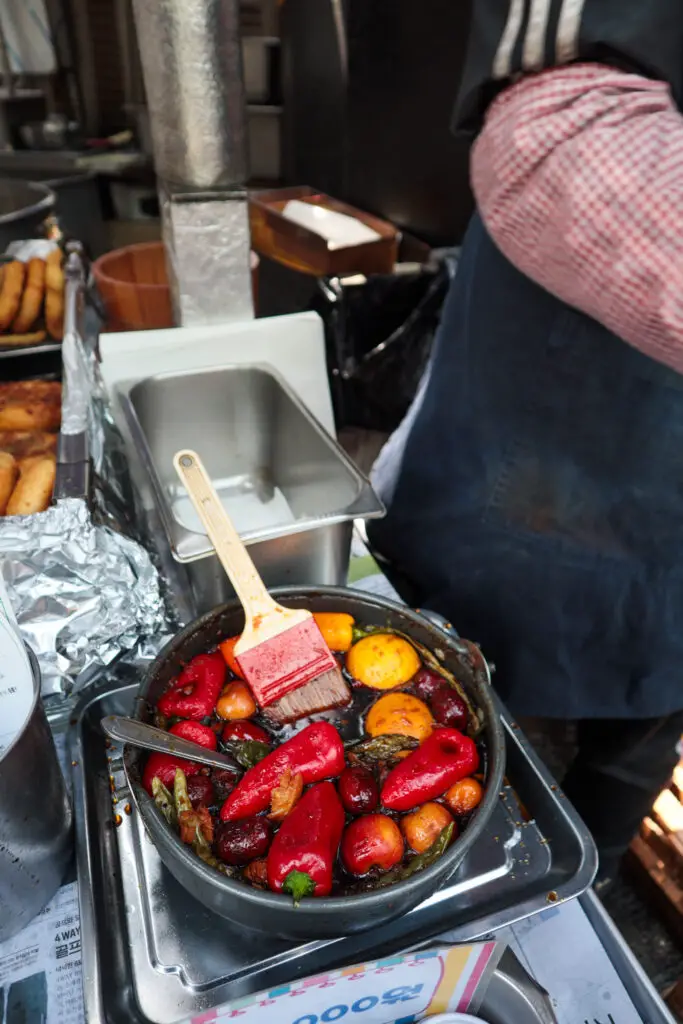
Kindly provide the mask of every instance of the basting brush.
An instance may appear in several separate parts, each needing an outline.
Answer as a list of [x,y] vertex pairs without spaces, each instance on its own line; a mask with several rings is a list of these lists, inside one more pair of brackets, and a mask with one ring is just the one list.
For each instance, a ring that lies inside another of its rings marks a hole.
[[192,501],[221,562],[244,608],[245,626],[234,652],[242,674],[264,714],[280,724],[348,703],[351,699],[351,692],[311,613],[307,610],[283,608],[271,597],[213,487],[199,456],[191,451],[180,451],[174,458],[175,468]]

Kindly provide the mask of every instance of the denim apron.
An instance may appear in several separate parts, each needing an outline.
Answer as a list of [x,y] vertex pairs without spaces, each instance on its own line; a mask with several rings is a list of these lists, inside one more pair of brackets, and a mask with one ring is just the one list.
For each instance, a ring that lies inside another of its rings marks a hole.
[[551,296],[515,269],[496,248],[476,215],[468,230],[457,273],[446,303],[427,382],[404,428],[401,443],[388,448],[392,468],[381,489],[389,507],[387,518],[369,525],[370,542],[416,587],[419,602],[447,616],[497,664],[496,687],[515,714],[567,718],[654,717],[683,709],[683,378],[625,344],[602,326]]

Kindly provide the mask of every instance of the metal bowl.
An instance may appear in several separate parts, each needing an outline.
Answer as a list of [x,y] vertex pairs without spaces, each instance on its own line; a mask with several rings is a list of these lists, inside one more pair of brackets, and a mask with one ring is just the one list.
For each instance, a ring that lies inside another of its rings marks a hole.
[[[491,700],[488,668],[476,646],[450,636],[416,612],[374,595],[343,588],[323,587],[274,588],[273,594],[284,606],[305,607],[313,611],[337,611],[350,613],[360,625],[385,624],[400,630],[433,651],[459,679],[484,716],[484,735],[487,753],[487,777],[485,797],[469,825],[438,862],[408,880],[379,891],[332,898],[304,900],[297,909],[287,897],[255,889],[228,878],[204,864],[169,827],[140,783],[146,754],[136,749],[125,747],[124,764],[137,807],[165,866],[190,893],[214,912],[242,926],[276,936],[299,940],[338,937],[382,925],[412,909],[429,897],[450,878],[482,832],[493,811],[503,781],[505,757],[504,732]],[[170,681],[191,658],[214,647],[222,638],[242,631],[243,613],[238,603],[232,603],[218,608],[189,624],[159,654],[142,685],[135,714],[140,720],[148,721],[151,709]]]
[[0,177],[0,253],[4,252],[6,248],[11,242],[44,236],[43,223],[55,206],[55,194],[47,185]]

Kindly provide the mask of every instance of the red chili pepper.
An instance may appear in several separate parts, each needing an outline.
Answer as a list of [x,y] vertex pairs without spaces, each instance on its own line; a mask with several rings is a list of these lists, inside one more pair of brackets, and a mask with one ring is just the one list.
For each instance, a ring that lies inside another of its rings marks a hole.
[[328,781],[314,786],[304,794],[297,805],[284,821],[273,841],[267,856],[267,875],[269,888],[276,893],[283,892],[290,894],[297,905],[304,896],[325,897],[331,891],[334,866],[345,820],[344,812],[334,786]]
[[454,783],[476,772],[479,764],[479,758],[475,743],[455,729],[441,728],[436,730],[421,745],[390,772],[381,790],[381,802],[387,808],[399,811],[406,811],[442,795]]
[[[187,777],[195,776],[201,769],[201,765],[173,755],[155,752],[151,754],[147,761],[143,775],[143,785],[147,792],[152,795],[152,781],[157,776],[167,788],[172,789],[175,781],[175,772],[177,768],[181,769]],[[217,750],[217,738],[212,729],[197,722],[185,721],[177,723],[169,729],[169,733],[198,744],[206,749]]]
[[237,741],[255,741],[264,743],[271,745],[273,741],[266,731],[257,725],[247,720],[235,720],[227,723],[223,729],[222,738],[224,742]]
[[220,816],[222,820],[234,820],[258,814],[270,805],[272,792],[279,784],[282,776],[286,770],[301,774],[304,785],[339,776],[345,765],[343,743],[336,728],[326,721],[310,725],[280,746],[247,771],[235,789],[227,798],[221,809]]
[[213,714],[218,697],[225,681],[226,666],[220,651],[209,654],[202,654],[192,659],[174,682],[171,688],[158,700],[157,707],[160,713],[167,717],[177,716],[186,719],[199,720]]

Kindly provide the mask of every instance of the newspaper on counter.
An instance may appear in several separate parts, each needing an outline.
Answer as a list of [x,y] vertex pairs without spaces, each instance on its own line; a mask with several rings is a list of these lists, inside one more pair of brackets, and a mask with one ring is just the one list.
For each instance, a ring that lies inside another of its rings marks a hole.
[[641,1024],[641,1018],[598,936],[587,917],[578,899],[554,907],[502,930],[500,937],[508,942],[530,975],[549,992],[558,1024],[582,1024],[585,1020],[602,1024]]
[[0,944],[0,1020],[23,1022],[23,1024],[84,1024],[81,957],[81,936],[77,884],[74,882],[61,888],[53,899],[24,930],[10,940]]

